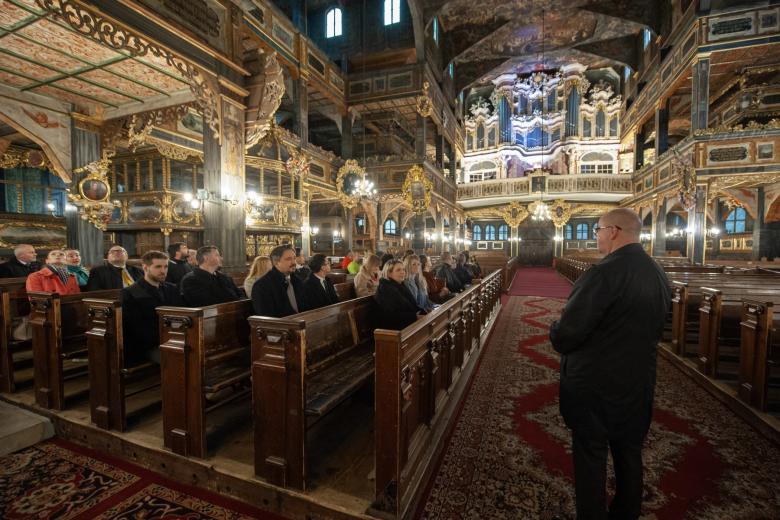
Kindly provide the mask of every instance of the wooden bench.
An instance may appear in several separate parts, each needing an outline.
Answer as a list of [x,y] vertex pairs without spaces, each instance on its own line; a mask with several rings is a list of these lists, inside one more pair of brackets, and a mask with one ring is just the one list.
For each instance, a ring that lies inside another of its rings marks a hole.
[[249,319],[252,332],[252,367],[255,462],[255,473],[273,484],[305,490],[307,486],[307,431],[316,423],[370,380],[374,372],[372,315],[375,304],[371,296],[351,300],[284,318],[274,318],[254,316]]
[[22,326],[25,321],[29,319],[30,308],[29,301],[25,288],[26,278],[9,278],[0,280],[0,392],[10,393],[16,391],[18,387],[33,383],[33,356],[31,339],[15,339],[13,333],[15,328]]
[[148,410],[156,410],[161,403],[160,382],[160,365],[150,362],[126,366],[123,336],[122,308],[120,299],[101,299],[85,298],[89,319],[88,329],[86,333],[89,363],[91,421],[100,428],[126,431],[129,418],[139,416]]
[[[738,385],[738,398],[762,411],[769,411],[771,402],[775,403],[774,412],[778,409],[777,404],[780,400],[780,352],[780,315],[774,312],[777,302],[767,302],[755,299],[745,299],[742,306],[740,363]],[[773,388],[775,395],[770,396],[770,384]]]
[[[470,287],[425,317],[401,331],[376,330],[374,334],[376,346],[375,401],[375,501],[372,508],[397,518],[406,517],[417,494],[426,488],[421,480],[438,446],[445,441],[445,434],[454,416],[452,412],[462,398],[481,351],[480,347],[486,338],[500,307],[500,298],[504,273],[497,271],[489,275],[479,284]],[[475,343],[473,331],[479,331]]]
[[[120,291],[114,289],[67,295],[45,292],[28,292],[31,309],[30,320],[33,336],[32,341],[34,365],[34,383],[36,403],[41,407],[58,410],[64,409],[67,399],[85,397],[89,391],[87,375],[87,359],[86,332],[88,328],[88,310],[84,298],[118,298]],[[65,382],[69,383],[66,393]]]
[[[157,307],[160,326],[161,384],[164,446],[177,454],[205,458],[208,446],[207,441],[212,434],[226,431],[235,423],[249,417],[248,398],[251,392],[249,363],[250,345],[248,318],[252,313],[251,299],[198,308],[168,307]],[[207,421],[207,415],[220,411],[220,417]]]
[[355,291],[354,282],[347,282],[334,284],[334,288],[338,297],[338,301],[341,302],[357,298]]

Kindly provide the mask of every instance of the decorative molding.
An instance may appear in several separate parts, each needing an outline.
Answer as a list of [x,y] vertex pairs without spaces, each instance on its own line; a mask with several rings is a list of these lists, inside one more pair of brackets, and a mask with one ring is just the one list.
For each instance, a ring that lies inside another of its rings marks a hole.
[[247,87],[250,92],[248,102],[247,116],[245,123],[245,146],[247,150],[262,140],[271,129],[274,115],[280,106],[285,90],[284,78],[282,69],[278,62],[276,52],[273,52],[263,59],[264,52],[262,48],[257,50],[260,55],[259,62],[263,63],[262,70],[257,70],[247,83]]
[[408,171],[404,182],[401,191],[407,204],[411,207],[411,211],[418,215],[425,213],[429,208],[431,200],[431,194],[433,187],[432,183],[425,174],[424,169],[419,165],[414,165]]
[[14,146],[10,146],[0,158],[0,168],[7,169],[21,167],[27,167],[53,170],[52,164],[44,152],[40,150],[32,150]]
[[529,216],[529,212],[527,208],[516,201],[513,201],[500,211],[501,216],[506,223],[512,228],[516,228]]
[[431,116],[433,109],[433,103],[431,98],[428,92],[430,85],[428,81],[424,81],[422,90],[422,94],[415,98],[416,106],[416,110],[419,115],[424,118]]

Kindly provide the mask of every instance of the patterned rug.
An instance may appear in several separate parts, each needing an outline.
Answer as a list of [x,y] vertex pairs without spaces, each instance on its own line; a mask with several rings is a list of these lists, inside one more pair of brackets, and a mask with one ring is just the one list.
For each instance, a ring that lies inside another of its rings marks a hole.
[[[573,471],[570,448],[571,436],[558,412],[558,359],[547,338],[549,326],[559,315],[565,301],[558,299],[531,297],[510,297],[505,304],[446,449],[419,516],[428,519],[545,519],[557,515],[574,519]],[[676,368],[659,358],[654,420],[644,450],[645,474],[643,519],[754,520],[780,518],[780,448],[764,438]],[[609,488],[615,489],[610,462]]]
[[196,488],[175,483],[134,465],[58,439],[52,439],[0,459],[0,518],[6,520],[29,519],[87,520],[128,519],[218,519],[222,520],[255,519],[281,520],[281,517],[260,510],[237,501]]
[[540,296],[558,298],[568,298],[573,284],[550,267],[522,267],[517,270],[509,290],[509,294],[513,296]]

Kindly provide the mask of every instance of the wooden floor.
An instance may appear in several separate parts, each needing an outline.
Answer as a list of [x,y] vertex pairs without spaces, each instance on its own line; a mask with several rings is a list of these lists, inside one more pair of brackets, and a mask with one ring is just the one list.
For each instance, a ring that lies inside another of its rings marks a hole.
[[[129,431],[122,433],[103,430],[91,425],[88,400],[84,398],[70,402],[67,410],[60,412],[44,410],[36,406],[33,392],[29,390],[13,394],[0,394],[0,399],[27,408],[50,418],[61,437],[130,461],[184,483],[200,486],[235,498],[272,512],[293,518],[373,518],[365,514],[374,495],[373,404],[372,388],[367,387],[315,425],[308,438],[310,449],[313,487],[302,493],[273,486],[254,476],[251,415],[248,401],[219,417],[213,417],[214,422],[225,425],[224,431],[216,430],[209,439],[216,448],[211,451],[208,459],[202,460],[176,455],[164,448],[162,438],[162,418],[159,411],[148,414],[129,424]],[[79,380],[74,380],[72,386],[81,390]]]

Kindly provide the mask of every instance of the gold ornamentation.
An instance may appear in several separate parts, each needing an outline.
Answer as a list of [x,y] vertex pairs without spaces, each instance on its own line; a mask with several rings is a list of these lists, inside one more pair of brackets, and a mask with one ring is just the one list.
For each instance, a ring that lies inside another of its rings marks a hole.
[[304,182],[308,176],[310,169],[310,163],[304,152],[293,149],[289,150],[290,155],[289,159],[285,162],[285,166],[287,173],[291,175],[292,177],[300,179],[301,182]]
[[678,178],[677,187],[677,196],[684,209],[689,210],[693,209],[696,204],[697,198],[696,173],[693,163],[692,154],[683,155],[675,150],[674,155],[671,161],[674,174]]
[[737,188],[747,188],[760,186],[780,182],[780,173],[751,173],[753,174],[730,175],[725,175],[712,178],[709,180],[708,193],[708,202],[711,202],[720,195],[725,193],[725,190]]
[[171,227],[161,227],[160,230],[164,236],[168,236],[173,232],[173,228]]
[[506,223],[512,228],[516,228],[529,216],[529,212],[527,208],[516,201],[513,201],[501,210],[501,216]]
[[416,110],[419,115],[424,118],[428,117],[432,114],[433,108],[433,103],[428,93],[430,85],[428,81],[423,82],[422,94],[415,98],[416,104]]
[[257,49],[261,56],[255,63],[264,65],[252,71],[254,75],[246,82],[249,93],[247,114],[245,124],[245,146],[247,150],[262,140],[271,129],[273,122],[273,116],[280,106],[285,90],[284,79],[282,69],[278,62],[276,52],[271,52],[271,54],[264,58],[262,49]]
[[339,200],[344,208],[351,209],[358,205],[359,199],[344,190],[344,183],[350,176],[354,176],[361,180],[365,179],[366,173],[364,168],[359,165],[357,161],[353,159],[349,159],[345,163],[339,170],[336,180],[336,184]]
[[146,140],[147,143],[152,145],[159,151],[161,155],[170,159],[187,163],[191,156],[201,162],[203,161],[203,153],[197,150],[193,150],[179,145],[174,144],[164,140],[153,137],[148,137]]
[[118,201],[109,202],[111,188],[108,179],[108,174],[110,162],[109,154],[106,150],[101,159],[88,164],[81,168],[74,170],[74,173],[87,173],[86,177],[81,180],[78,185],[78,194],[73,194],[68,189],[68,199],[77,209],[82,220],[88,221],[100,230],[105,231],[115,208],[120,206]]
[[408,171],[401,191],[406,201],[409,205],[414,213],[419,215],[425,213],[428,209],[430,205],[432,188],[432,183],[427,177],[422,167],[418,165],[413,165]]
[[553,223],[556,227],[560,227],[566,224],[572,216],[572,208],[570,204],[561,199],[556,199],[551,205],[550,209],[551,219]]
[[0,157],[0,168],[7,169],[21,167],[28,167],[53,170],[52,164],[44,153],[40,150],[30,150],[18,147],[12,146]]

